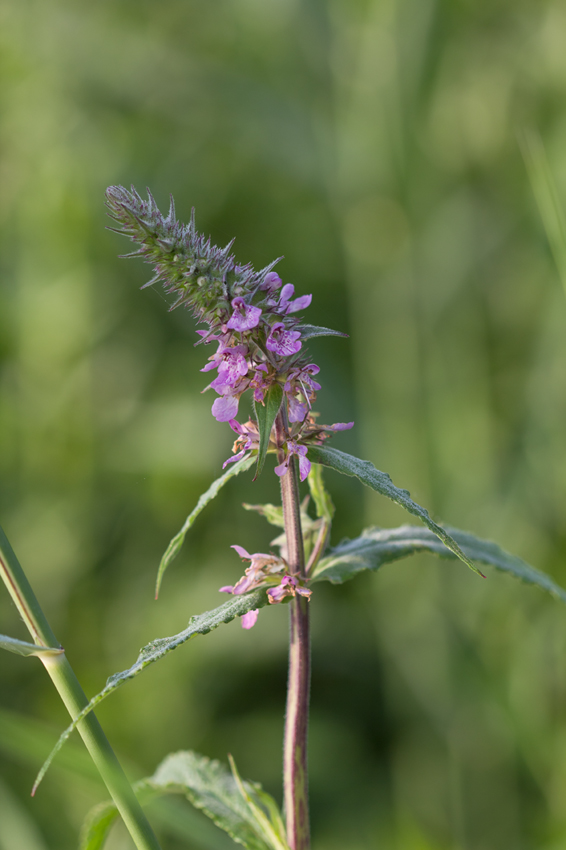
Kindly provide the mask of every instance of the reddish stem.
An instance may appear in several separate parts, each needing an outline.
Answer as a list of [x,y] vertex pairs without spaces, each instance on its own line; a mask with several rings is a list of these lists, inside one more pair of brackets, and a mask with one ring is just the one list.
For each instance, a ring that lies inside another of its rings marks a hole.
[[[291,850],[310,850],[310,827],[309,823],[307,749],[310,681],[310,651],[309,602],[300,595],[290,601],[290,647],[284,747],[284,794],[287,840]],[[291,457],[288,471],[281,479],[282,504],[287,544],[287,556],[291,572],[305,578],[305,562],[300,514],[299,483],[296,457]],[[277,443],[281,447],[286,438],[287,426],[284,412],[280,412],[276,421]],[[279,463],[284,461],[284,452],[280,448]]]

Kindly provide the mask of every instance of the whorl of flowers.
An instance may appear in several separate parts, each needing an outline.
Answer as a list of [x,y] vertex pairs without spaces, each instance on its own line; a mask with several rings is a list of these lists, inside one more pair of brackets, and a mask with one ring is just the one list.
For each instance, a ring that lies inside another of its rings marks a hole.
[[308,443],[320,443],[333,432],[352,427],[353,423],[317,427],[311,409],[320,385],[315,379],[320,367],[308,361],[303,346],[304,331],[296,314],[311,305],[311,294],[294,298],[294,285],[285,284],[273,269],[278,259],[257,273],[251,265],[238,265],[230,252],[233,240],[222,250],[196,231],[194,209],[188,226],[176,221],[173,199],[167,217],[162,216],[149,190],[147,202],[143,200],[133,187],[131,193],[122,187],[110,187],[106,194],[110,215],[121,227],[112,229],[124,234],[139,245],[139,250],[125,256],[140,256],[154,267],[155,275],[143,288],[161,282],[166,292],[177,296],[170,309],[184,305],[191,309],[198,322],[207,325],[206,330],[198,330],[202,343],[216,343],[218,348],[202,371],[217,370],[217,375],[209,385],[219,396],[211,407],[216,420],[229,422],[238,435],[234,449],[238,453],[226,463],[239,459],[248,451],[258,447],[258,428],[252,421],[243,426],[236,421],[240,397],[248,389],[252,390],[255,404],[263,404],[267,391],[276,383],[282,387],[287,424],[284,445],[278,445],[273,432],[273,448],[285,449],[285,459],[274,469],[279,476],[285,474],[293,454],[298,458],[301,481],[306,478],[311,464],[306,456]]

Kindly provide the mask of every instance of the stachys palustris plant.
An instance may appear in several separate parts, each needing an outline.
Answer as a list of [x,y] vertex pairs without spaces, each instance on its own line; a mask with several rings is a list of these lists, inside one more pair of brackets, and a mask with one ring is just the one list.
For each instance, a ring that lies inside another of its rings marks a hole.
[[[169,755],[153,775],[133,786],[141,802],[161,793],[182,793],[247,850],[310,850],[307,762],[307,743],[310,673],[309,611],[314,583],[325,580],[339,585],[365,569],[373,570],[422,550],[462,561],[482,576],[474,561],[488,564],[539,586],[566,602],[566,592],[545,575],[491,543],[464,532],[438,525],[421,506],[372,464],[326,445],[328,438],[353,426],[353,422],[319,425],[313,407],[319,389],[319,368],[306,353],[305,341],[318,336],[346,334],[303,322],[300,314],[311,305],[311,294],[296,296],[293,284],[284,284],[275,269],[278,259],[257,273],[251,265],[239,265],[231,253],[232,242],[220,250],[196,230],[194,212],[187,226],[176,221],[173,200],[167,216],[161,214],[150,192],[146,201],[133,188],[109,187],[106,202],[117,229],[140,246],[128,257],[140,257],[155,267],[154,277],[141,288],[160,283],[174,299],[170,309],[188,306],[200,327],[198,344],[215,346],[201,372],[217,372],[207,388],[217,393],[211,414],[236,432],[233,455],[223,463],[225,471],[206,491],[168,546],[158,569],[157,592],[167,567],[179,551],[191,525],[229,479],[256,465],[255,478],[261,473],[268,451],[276,455],[275,473],[280,479],[282,505],[250,505],[284,533],[273,542],[280,552],[250,554],[239,542],[232,546],[248,566],[236,583],[219,588],[231,598],[215,609],[193,617],[181,633],[147,643],[131,667],[110,677],[101,692],[88,702],[50,628],[6,538],[0,528],[0,572],[34,640],[33,645],[0,635],[0,647],[26,655],[39,655],[74,719],[38,775],[34,791],[57,751],[77,726],[115,802],[95,808],[85,824],[80,850],[100,850],[119,812],[139,850],[159,850],[159,845],[91,710],[101,701],[148,666],[198,634],[205,634],[238,616],[246,630],[256,624],[259,608],[280,603],[290,604],[289,669],[283,755],[283,816],[274,800],[257,783],[242,781],[230,756],[231,773],[219,763],[189,751]],[[425,527],[408,525],[390,529],[368,528],[357,538],[329,547],[334,507],[322,479],[323,466],[356,478],[421,520]],[[252,394],[254,417],[243,423],[238,420],[240,398],[247,392]],[[299,484],[307,479],[317,518],[309,515],[308,500],[299,500]]]

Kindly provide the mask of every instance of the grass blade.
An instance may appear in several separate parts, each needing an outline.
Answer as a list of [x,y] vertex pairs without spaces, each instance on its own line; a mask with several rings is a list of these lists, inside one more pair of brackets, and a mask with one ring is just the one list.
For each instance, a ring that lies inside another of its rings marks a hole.
[[546,154],[542,140],[537,132],[524,130],[519,139],[521,149],[531,184],[539,209],[548,240],[563,287],[566,293],[566,220]]

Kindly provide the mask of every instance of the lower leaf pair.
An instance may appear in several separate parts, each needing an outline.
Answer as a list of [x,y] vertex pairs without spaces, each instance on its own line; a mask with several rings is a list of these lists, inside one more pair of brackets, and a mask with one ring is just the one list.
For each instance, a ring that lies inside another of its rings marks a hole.
[[[185,797],[237,842],[249,850],[289,850],[282,819],[276,801],[257,783],[242,780],[230,756],[232,772],[218,762],[191,751],[182,751],[168,756],[157,769],[153,776],[139,781],[133,786],[142,805],[159,796],[169,794],[179,794]],[[80,850],[101,850],[118,815],[118,809],[109,801],[95,807],[89,814],[83,828]]]

